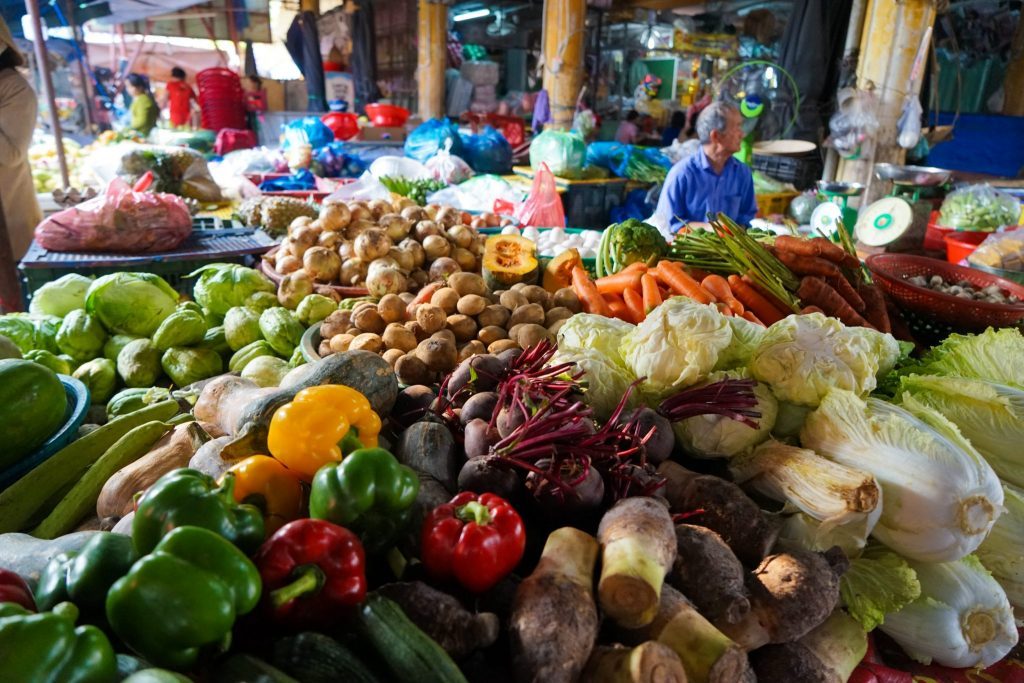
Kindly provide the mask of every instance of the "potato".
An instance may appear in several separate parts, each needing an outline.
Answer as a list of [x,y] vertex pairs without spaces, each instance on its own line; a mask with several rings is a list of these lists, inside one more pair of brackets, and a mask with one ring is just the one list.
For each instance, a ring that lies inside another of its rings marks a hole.
[[382,355],[385,361],[387,361],[392,368],[394,368],[399,358],[405,357],[405,352],[400,349],[394,348],[385,351]]
[[489,345],[494,342],[499,340],[508,338],[508,333],[504,328],[494,325],[490,325],[480,329],[477,335],[477,339],[485,345]]
[[377,312],[385,323],[394,323],[404,321],[406,312],[406,304],[399,295],[391,294],[387,294],[377,303]]
[[471,252],[465,248],[457,247],[451,251],[451,256],[459,265],[462,270],[469,272],[477,269],[477,257]]
[[451,330],[454,334],[457,342],[462,343],[470,341],[476,338],[477,330],[477,324],[473,319],[467,315],[459,314],[447,316],[447,328]]
[[545,316],[544,325],[549,328],[557,322],[565,320],[573,316],[573,312],[567,308],[563,307],[553,307],[548,310]]
[[380,335],[373,333],[363,333],[354,338],[349,346],[349,350],[364,350],[376,353],[380,352],[383,348],[384,344]]
[[524,324],[518,333],[517,341],[523,349],[527,349],[541,342],[546,340],[554,343],[555,337],[546,328],[538,324]]
[[458,299],[456,307],[458,313],[470,316],[476,316],[483,312],[489,304],[489,300],[477,294],[468,294]]
[[565,287],[556,291],[552,297],[552,307],[563,307],[568,309],[574,313],[578,313],[582,311],[582,307],[578,297],[575,292],[571,287]]
[[420,324],[416,320],[408,321],[403,325],[413,333],[417,340],[418,343],[425,339],[429,338],[430,334],[426,332]]
[[529,285],[520,290],[530,303],[534,303],[539,304],[546,309],[549,307],[550,297],[549,293],[542,287],[535,285]]
[[446,328],[435,333],[431,335],[431,338],[436,338],[445,340],[450,342],[454,345],[456,343],[456,339],[455,335],[453,331]]
[[395,362],[395,371],[398,379],[401,384],[408,386],[423,384],[429,382],[429,372],[424,362],[416,356],[411,354],[405,354]]
[[346,351],[349,349],[352,342],[355,338],[352,334],[338,334],[331,337],[329,343],[332,352],[339,353]]
[[543,308],[540,304],[532,303],[524,306],[521,306],[512,311],[509,323],[513,326],[520,323],[527,324],[535,324],[542,325],[545,319],[545,312]]
[[504,328],[508,321],[511,314],[508,308],[499,304],[493,304],[487,306],[477,317],[477,322],[481,327],[496,326]]
[[322,339],[328,339],[337,334],[341,334],[351,326],[351,322],[352,312],[347,310],[336,310],[328,315],[321,324],[320,333]]
[[418,290],[430,282],[430,275],[425,271],[421,269],[415,269],[410,274],[408,279],[413,287]]
[[435,292],[431,298],[430,303],[443,309],[446,314],[450,315],[456,312],[458,303],[460,299],[458,294],[452,287],[443,287]]
[[330,339],[323,339],[320,343],[317,350],[318,355],[322,358],[334,353],[330,345]]
[[349,334],[354,337],[359,335],[363,333],[363,331],[356,327],[349,327],[344,333]]
[[530,285],[524,282],[520,282],[515,284],[509,289],[511,289],[515,291],[520,291],[524,288]]
[[474,355],[478,355],[485,354],[487,350],[485,345],[482,341],[474,340],[464,344],[458,348],[458,361],[460,362]]
[[382,337],[384,345],[389,349],[398,349],[404,352],[411,351],[415,349],[418,343],[415,333],[399,323],[395,322],[389,324],[384,331]]
[[508,290],[502,293],[499,299],[500,304],[510,311],[514,311],[521,307],[528,305],[530,303],[522,293],[513,289],[514,290]]
[[451,275],[461,272],[461,268],[455,260],[449,257],[443,257],[435,260],[429,267],[429,281],[440,281],[449,279]]
[[420,304],[416,309],[415,314],[416,320],[421,326],[426,333],[431,334],[444,328],[447,321],[447,316],[444,310],[439,306],[432,304]]
[[510,350],[521,348],[518,343],[510,339],[502,339],[492,343],[488,347],[488,354],[498,354]]
[[454,274],[449,277],[448,284],[451,287],[461,296],[465,296],[471,294],[475,294],[481,296],[485,296],[489,294],[488,289],[482,277],[474,273],[464,272]]
[[362,306],[352,313],[352,321],[354,325],[364,332],[374,333],[379,335],[385,330],[386,323],[378,311],[377,306],[374,305],[370,306]]
[[567,319],[562,319],[557,321],[552,324],[547,326],[549,331],[550,332],[557,337],[557,334],[567,321]]
[[450,372],[458,362],[458,356],[455,344],[447,339],[432,337],[418,344],[415,352],[416,356],[423,362],[428,370],[435,372]]

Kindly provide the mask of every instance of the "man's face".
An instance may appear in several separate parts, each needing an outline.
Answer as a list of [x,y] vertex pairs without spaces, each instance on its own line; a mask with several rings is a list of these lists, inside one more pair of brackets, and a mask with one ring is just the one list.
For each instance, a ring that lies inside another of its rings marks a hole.
[[734,154],[740,150],[744,134],[742,127],[742,118],[739,112],[735,110],[727,110],[726,117],[727,121],[726,130],[719,134],[719,143],[727,153]]

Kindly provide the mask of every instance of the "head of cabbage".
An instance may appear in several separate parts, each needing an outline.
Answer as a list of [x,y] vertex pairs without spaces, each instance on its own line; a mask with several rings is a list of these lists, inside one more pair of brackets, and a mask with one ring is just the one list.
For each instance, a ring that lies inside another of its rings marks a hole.
[[194,287],[193,295],[196,302],[213,313],[222,316],[232,307],[244,305],[251,296],[258,292],[274,292],[276,288],[273,284],[257,271],[239,264],[217,263],[207,265],[191,273],[188,277],[198,277]]
[[[695,458],[731,458],[767,440],[775,423],[778,412],[778,403],[768,386],[759,382],[754,387],[754,393],[757,400],[756,410],[761,414],[756,428],[725,416],[717,415],[699,415],[672,424],[677,444],[686,452]],[[750,379],[746,371],[733,371],[712,373],[708,378],[709,383],[730,379]]]
[[[576,363],[584,373],[582,380],[584,387],[584,400],[593,410],[595,416],[602,420],[609,418],[635,378],[623,367],[615,363],[606,355],[595,349],[584,349],[568,348],[557,351],[549,362],[550,366],[570,362]],[[633,407],[636,403],[635,396],[631,396],[626,406]]]
[[98,278],[90,287],[86,295],[86,311],[97,317],[110,333],[149,337],[156,331],[162,321],[175,311],[180,296],[167,282],[158,276],[148,273],[119,272]]
[[635,325],[616,319],[593,314],[579,313],[566,320],[557,333],[557,345],[560,350],[574,349],[597,352],[616,365],[625,366],[619,353],[618,348],[623,338],[634,329]]
[[33,293],[29,308],[30,313],[52,315],[62,318],[75,309],[85,309],[86,294],[93,281],[91,278],[75,273],[70,273],[45,284]]

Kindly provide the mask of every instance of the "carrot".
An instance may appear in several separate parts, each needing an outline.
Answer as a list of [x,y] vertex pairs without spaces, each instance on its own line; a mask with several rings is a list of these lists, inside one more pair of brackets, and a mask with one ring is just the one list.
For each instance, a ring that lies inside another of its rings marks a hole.
[[822,237],[807,239],[783,235],[775,239],[774,245],[777,249],[800,256],[817,257],[823,258],[837,264],[843,264],[848,261],[850,255],[841,247]]
[[623,296],[624,302],[630,314],[630,321],[635,324],[639,324],[645,320],[646,316],[643,299],[642,295],[633,289],[628,289],[623,292]]
[[861,311],[864,317],[880,332],[888,333],[892,333],[892,326],[889,317],[884,296],[876,284],[871,285],[863,284],[860,288],[860,293],[865,304],[865,309]]
[[652,275],[646,273],[641,276],[640,282],[641,286],[642,299],[645,313],[649,313],[663,302],[659,292],[657,282]]
[[828,283],[860,314],[864,315],[866,306],[864,300],[853,287],[845,277],[841,276],[827,279]]
[[622,296],[615,294],[604,294],[603,297],[607,305],[612,317],[618,318],[626,322],[632,322],[632,317],[627,308]]
[[572,287],[586,312],[610,317],[611,313],[606,302],[585,270],[579,266],[574,266],[571,272]]
[[826,314],[837,318],[847,325],[852,326],[868,327],[869,323],[855,311],[852,307],[838,292],[822,279],[817,277],[807,276],[802,278],[800,287],[797,294],[803,303],[819,307]]
[[721,314],[728,317],[733,317],[734,315],[733,311],[727,303],[721,302],[716,302],[714,305]]
[[640,285],[640,279],[644,273],[641,271],[624,271],[618,273],[600,278],[595,281],[595,285],[601,294],[613,294],[620,295],[626,289],[639,289]]
[[735,296],[742,302],[746,309],[752,311],[754,315],[766,325],[770,325],[784,318],[786,314],[777,308],[757,291],[737,275],[729,275],[728,282]]
[[816,313],[825,314],[823,310],[817,306],[810,305],[804,307],[800,310],[800,314],[809,314]]
[[683,269],[668,261],[661,261],[657,268],[657,277],[676,294],[686,296],[702,304],[708,304],[714,302],[714,297],[701,287],[699,283],[687,274]]
[[647,264],[641,261],[639,261],[630,264],[615,274],[628,273],[641,273],[646,272],[648,268]]
[[843,273],[836,264],[820,257],[799,255],[776,248],[775,254],[781,262],[795,274],[802,276],[841,277]]
[[766,300],[771,303],[773,307],[787,315],[791,312],[791,307],[781,300],[774,294],[752,278],[748,273],[742,276],[743,282],[750,286]]
[[765,327],[765,324],[759,319],[750,311],[745,311],[741,317],[751,322],[760,326]]
[[705,277],[700,284],[715,297],[729,306],[733,313],[741,316],[744,312],[744,306],[734,296],[725,278],[719,275],[712,275]]

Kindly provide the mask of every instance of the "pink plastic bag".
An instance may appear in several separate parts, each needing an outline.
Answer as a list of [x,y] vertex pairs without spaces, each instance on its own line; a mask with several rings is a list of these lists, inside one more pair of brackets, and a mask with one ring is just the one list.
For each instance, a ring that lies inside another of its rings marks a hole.
[[522,227],[565,227],[565,216],[563,204],[556,187],[554,176],[546,164],[542,162],[535,175],[530,193],[522,204],[513,204],[505,200],[495,200],[494,212],[500,215],[512,215]]
[[104,193],[77,206],[61,211],[46,219],[35,230],[35,240],[47,250],[60,252],[120,252],[131,253],[168,251],[180,245],[192,232],[192,221],[190,212],[180,197],[171,194],[135,192],[120,178],[109,183]]

